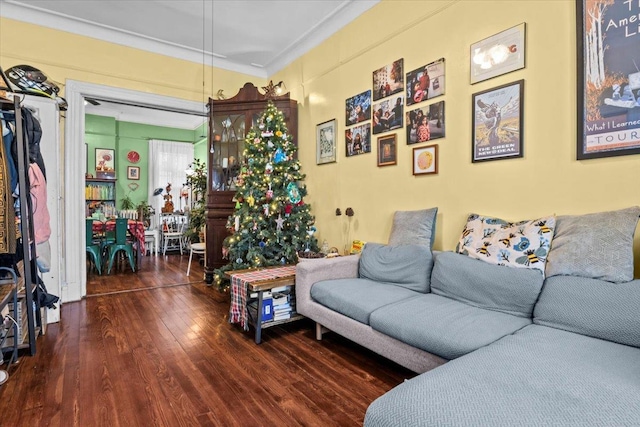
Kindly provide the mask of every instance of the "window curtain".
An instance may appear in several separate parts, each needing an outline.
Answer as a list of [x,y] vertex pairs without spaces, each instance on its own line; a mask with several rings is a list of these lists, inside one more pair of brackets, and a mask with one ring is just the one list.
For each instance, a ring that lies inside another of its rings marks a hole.
[[[180,198],[180,192],[186,182],[186,171],[194,159],[194,148],[192,143],[158,140],[149,140],[149,160],[148,167],[149,193],[148,197],[149,203],[155,210],[156,214],[160,214],[161,210],[165,203],[166,188],[168,183],[171,183],[171,189],[172,201],[174,205],[174,211],[184,208],[185,201]],[[162,194],[158,196],[153,196],[153,191],[158,188],[162,188]]]

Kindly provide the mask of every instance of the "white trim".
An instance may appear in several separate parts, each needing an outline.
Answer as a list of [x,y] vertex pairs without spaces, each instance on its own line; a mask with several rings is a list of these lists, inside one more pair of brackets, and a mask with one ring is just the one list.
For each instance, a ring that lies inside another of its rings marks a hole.
[[[66,80],[65,94],[69,107],[66,115],[64,159],[65,163],[65,178],[64,182],[65,194],[64,242],[63,246],[66,250],[65,264],[66,276],[66,286],[63,286],[62,298],[64,302],[80,300],[86,295],[85,251],[81,250],[85,247],[85,235],[84,182],[86,170],[85,156],[82,154],[84,149],[85,115],[84,97],[149,106],[161,106],[185,113],[200,114],[204,111],[204,105],[200,103],[159,95],[71,80]],[[73,230],[80,230],[79,234]]]

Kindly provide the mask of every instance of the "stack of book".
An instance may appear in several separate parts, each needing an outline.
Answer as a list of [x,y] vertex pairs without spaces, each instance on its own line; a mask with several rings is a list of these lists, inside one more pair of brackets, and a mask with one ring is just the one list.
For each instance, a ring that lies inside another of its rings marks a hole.
[[275,321],[287,319],[291,318],[296,313],[295,308],[295,298],[292,294],[292,286],[283,286],[271,289],[272,295],[273,319]]

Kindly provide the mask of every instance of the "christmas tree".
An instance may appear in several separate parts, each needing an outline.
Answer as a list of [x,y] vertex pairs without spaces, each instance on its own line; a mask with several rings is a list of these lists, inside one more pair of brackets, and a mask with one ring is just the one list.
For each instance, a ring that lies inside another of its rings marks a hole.
[[288,132],[283,115],[271,101],[256,125],[247,133],[242,165],[237,180],[236,205],[234,214],[229,217],[227,227],[233,234],[225,239],[223,250],[230,263],[216,272],[216,281],[220,284],[225,271],[296,263],[298,251],[318,251],[317,240],[313,235],[316,230],[314,226],[314,218],[310,212],[310,206],[304,202],[306,188],[302,183],[305,177],[295,156],[296,148]]

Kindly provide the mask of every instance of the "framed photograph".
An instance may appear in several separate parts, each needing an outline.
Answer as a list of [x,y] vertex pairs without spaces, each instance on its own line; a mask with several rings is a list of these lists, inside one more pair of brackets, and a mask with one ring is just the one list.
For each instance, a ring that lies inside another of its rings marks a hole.
[[522,23],[471,45],[470,56],[471,84],[473,84],[508,73],[525,67],[525,38],[526,24]]
[[367,90],[346,100],[346,119],[345,124],[348,126],[371,119],[371,90]]
[[473,94],[472,99],[472,162],[510,158],[523,157],[523,140],[522,136],[524,80],[514,82]]
[[406,140],[408,145],[425,142],[445,137],[445,102],[444,100],[420,109],[416,109],[406,113]]
[[396,134],[388,135],[389,136],[378,137],[377,141],[378,145],[378,157],[377,166],[386,166],[393,165],[397,164],[397,151]]
[[115,179],[115,150],[113,149],[96,148],[95,151],[96,178],[107,179]]
[[130,180],[139,180],[140,178],[140,167],[136,166],[128,166],[127,169],[127,178]]
[[332,119],[316,126],[317,163],[318,165],[323,164],[336,162],[336,119]]
[[408,73],[406,77],[406,94],[407,98],[406,105],[410,106],[444,94],[445,92],[445,61],[442,57],[441,59],[420,67]]
[[345,131],[346,153],[347,157],[371,152],[371,126],[369,122],[368,123],[350,128]]
[[632,20],[640,14],[640,3],[627,1],[577,0],[577,112],[577,160],[636,154],[640,154],[640,46],[637,40],[638,24]]
[[413,175],[436,174],[438,173],[438,145],[430,145],[432,146],[418,147],[413,149]]
[[403,109],[404,99],[403,95],[398,95],[391,98],[373,104],[373,134],[378,134],[400,128],[403,126]]
[[404,89],[404,82],[403,59],[400,59],[373,72],[373,100],[376,101],[382,99],[399,92]]

